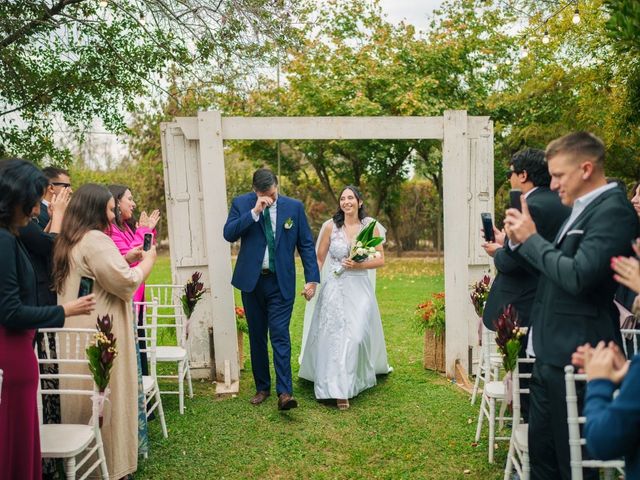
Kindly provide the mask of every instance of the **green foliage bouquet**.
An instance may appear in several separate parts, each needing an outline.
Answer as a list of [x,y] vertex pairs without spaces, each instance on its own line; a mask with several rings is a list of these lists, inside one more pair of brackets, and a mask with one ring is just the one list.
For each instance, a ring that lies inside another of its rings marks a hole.
[[475,283],[470,286],[470,298],[473,305],[476,313],[478,317],[482,317],[484,309],[485,304],[489,293],[491,280],[489,275],[484,275],[482,279]]
[[418,305],[415,316],[415,324],[419,331],[423,332],[426,330],[430,330],[434,332],[435,336],[441,336],[445,330],[445,296],[444,292],[439,292],[437,293],[433,293],[430,299],[424,303]]
[[248,333],[248,326],[246,318],[246,314],[243,307],[235,307],[236,322],[237,330],[244,333]]
[[[377,221],[373,220],[358,234],[351,249],[349,258],[358,263],[364,262],[366,260],[376,258],[380,256],[380,253],[376,251],[376,247],[384,241],[384,237],[374,236],[373,234]],[[341,265],[334,273],[336,276],[340,276],[346,269]]]
[[496,342],[498,350],[502,357],[503,365],[506,372],[512,372],[516,366],[521,346],[521,340],[524,334],[519,325],[519,321],[516,310],[512,305],[508,305],[503,312],[494,323],[496,330]]

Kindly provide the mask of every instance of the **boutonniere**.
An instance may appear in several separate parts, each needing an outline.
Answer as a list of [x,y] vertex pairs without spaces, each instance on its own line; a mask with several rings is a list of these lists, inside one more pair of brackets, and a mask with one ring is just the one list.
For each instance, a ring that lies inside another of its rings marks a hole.
[[294,224],[293,220],[290,216],[285,222],[284,224],[284,228],[287,229],[287,230],[292,228]]

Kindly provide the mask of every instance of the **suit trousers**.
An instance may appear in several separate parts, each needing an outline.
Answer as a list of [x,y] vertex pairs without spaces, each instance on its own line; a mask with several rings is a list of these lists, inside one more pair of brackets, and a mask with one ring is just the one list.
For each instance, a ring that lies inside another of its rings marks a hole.
[[293,394],[291,366],[291,345],[289,327],[295,298],[286,301],[283,297],[275,273],[259,276],[256,288],[251,292],[242,292],[242,299],[246,314],[249,333],[250,351],[252,370],[257,391],[270,391],[271,385],[267,337],[270,338],[273,354],[273,358],[276,376],[276,391],[278,395],[285,393]]
[[[533,369],[533,373],[530,384],[529,426],[528,437],[532,480],[570,480],[570,454],[567,419],[566,392],[563,368],[544,363],[537,359]],[[585,387],[584,382],[578,382],[576,386],[578,400],[579,412],[582,412]],[[598,479],[597,469],[583,469],[584,479]],[[586,452],[583,448],[583,458],[586,458]]]

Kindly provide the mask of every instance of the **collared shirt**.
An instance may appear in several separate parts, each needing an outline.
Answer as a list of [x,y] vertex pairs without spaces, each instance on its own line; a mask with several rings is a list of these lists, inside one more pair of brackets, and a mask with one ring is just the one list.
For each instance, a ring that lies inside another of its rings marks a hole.
[[[568,231],[577,218],[586,208],[592,202],[603,193],[613,188],[617,188],[617,184],[612,182],[602,186],[576,199],[573,204],[571,213],[560,234],[556,238],[555,243],[559,242]],[[535,354],[533,346],[533,328],[531,327],[529,333],[526,354],[531,357],[535,357]]]
[[[276,230],[277,208],[277,200],[270,206],[269,211],[271,222],[271,226],[273,231],[274,241],[275,241]],[[265,253],[263,258],[262,267],[264,269],[269,269],[269,255],[268,244],[265,249]],[[261,215],[256,214],[252,208],[251,213],[253,218],[255,222],[261,221]]]
[[41,203],[48,207],[49,207],[50,203],[50,202],[46,200],[43,198],[42,200],[41,198]]

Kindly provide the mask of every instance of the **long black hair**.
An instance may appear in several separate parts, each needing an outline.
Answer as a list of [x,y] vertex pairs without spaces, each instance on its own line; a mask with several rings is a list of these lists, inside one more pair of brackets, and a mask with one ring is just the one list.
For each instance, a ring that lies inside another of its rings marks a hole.
[[361,201],[362,203],[358,208],[358,218],[362,221],[366,216],[363,197],[361,193],[358,188],[352,185],[348,185],[342,189],[340,196],[338,199],[338,207],[336,212],[333,217],[333,221],[338,228],[341,228],[344,224],[345,216],[343,211],[340,206],[340,198],[346,190],[351,190],[354,194],[359,204]]
[[45,175],[31,162],[17,158],[0,160],[0,225],[12,231],[16,208],[17,206],[25,216],[30,216],[33,209],[41,200],[49,182]]
[[114,184],[108,186],[108,189],[114,198],[116,203],[115,214],[115,218],[114,222],[118,229],[124,232],[125,228],[125,223],[135,234],[137,220],[133,213],[131,218],[125,221],[122,217],[121,211],[119,207],[119,203],[122,198],[127,190],[131,191],[129,187],[125,185]]

